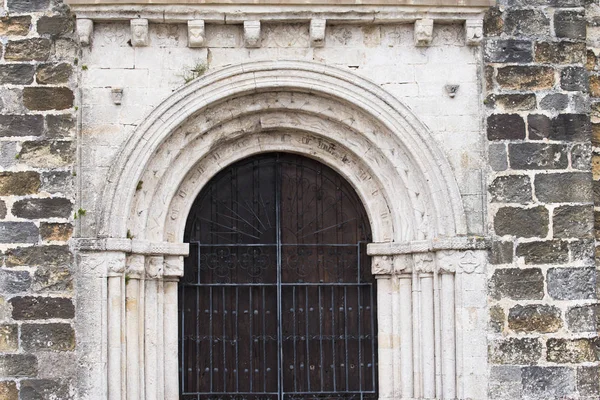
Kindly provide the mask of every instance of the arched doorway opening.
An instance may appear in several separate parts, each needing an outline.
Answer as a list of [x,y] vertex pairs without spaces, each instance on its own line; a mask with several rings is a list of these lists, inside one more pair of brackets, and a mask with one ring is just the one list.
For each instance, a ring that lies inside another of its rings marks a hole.
[[187,221],[184,240],[190,244],[190,255],[185,262],[184,275],[179,284],[179,328],[180,392],[183,399],[233,398],[260,399],[332,398],[347,399],[377,399],[377,357],[376,284],[365,245],[372,240],[367,213],[352,186],[334,170],[312,159],[288,153],[266,153],[234,163],[217,174],[204,188],[195,201]]

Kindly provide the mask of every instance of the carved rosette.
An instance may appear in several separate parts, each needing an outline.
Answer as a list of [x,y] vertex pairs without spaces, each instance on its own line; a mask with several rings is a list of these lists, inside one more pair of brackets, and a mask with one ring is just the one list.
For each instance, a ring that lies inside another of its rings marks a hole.
[[143,47],[149,45],[149,28],[147,19],[134,19],[130,21],[131,27],[131,43],[133,47]]

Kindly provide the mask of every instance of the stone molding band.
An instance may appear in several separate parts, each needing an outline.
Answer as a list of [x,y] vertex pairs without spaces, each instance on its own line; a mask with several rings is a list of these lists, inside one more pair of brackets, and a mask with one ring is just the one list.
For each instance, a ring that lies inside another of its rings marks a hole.
[[106,251],[121,252],[144,255],[169,256],[187,256],[189,253],[189,245],[185,243],[155,242],[124,238],[104,238],[100,239],[92,238],[74,238],[71,242],[74,249],[83,252],[91,252]]
[[373,256],[383,256],[404,255],[418,253],[422,253],[451,250],[484,250],[490,248],[490,239],[486,237],[473,236],[467,237],[441,238],[422,240],[418,240],[403,242],[379,243],[370,243],[367,247],[367,254]]

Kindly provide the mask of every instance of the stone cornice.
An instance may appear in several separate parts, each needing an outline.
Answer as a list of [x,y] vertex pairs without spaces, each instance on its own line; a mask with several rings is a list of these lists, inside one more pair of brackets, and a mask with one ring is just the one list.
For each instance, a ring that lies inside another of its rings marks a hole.
[[369,243],[367,249],[367,253],[372,256],[387,256],[407,254],[423,253],[439,251],[454,250],[484,250],[490,247],[490,238],[475,236],[464,237],[442,238],[426,240],[418,240],[406,242],[376,243]]

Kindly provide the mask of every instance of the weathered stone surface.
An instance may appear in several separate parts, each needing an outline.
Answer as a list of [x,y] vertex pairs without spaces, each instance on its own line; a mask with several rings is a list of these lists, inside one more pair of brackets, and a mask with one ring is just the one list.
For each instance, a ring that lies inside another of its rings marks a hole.
[[36,76],[36,81],[40,84],[63,84],[68,82],[71,77],[72,73],[72,68],[70,64],[64,63],[58,64],[47,64],[41,65],[37,67]]
[[547,333],[556,332],[562,327],[561,310],[554,306],[536,304],[534,305],[517,305],[509,310],[508,321],[509,328],[516,332],[523,333]]
[[502,307],[498,306],[490,307],[490,327],[494,332],[499,333],[503,332],[504,327],[504,323],[506,319],[505,313]]
[[68,268],[58,267],[47,267],[40,267],[36,270],[33,278],[32,289],[37,292],[71,292],[73,288],[73,277],[70,270]]
[[29,296],[25,297],[14,297],[9,302],[12,306],[12,317],[17,320],[55,319],[70,319],[74,317],[74,307],[71,299],[67,298],[49,297],[34,297]]
[[61,167],[71,165],[74,157],[74,144],[70,141],[28,141],[23,143],[20,154],[21,155],[20,160],[24,161],[27,165],[34,167],[44,168]]
[[502,17],[503,14],[499,7],[491,7],[487,9],[484,18],[484,25],[483,23],[484,30],[484,34],[486,37],[499,36],[503,31],[504,21]]
[[554,15],[554,27],[556,36],[560,38],[564,38],[580,40],[585,40],[586,36],[586,22],[584,13],[580,11],[557,11]]
[[73,184],[74,179],[73,174],[69,171],[49,171],[43,173],[41,178],[42,182],[40,190],[50,193],[62,193],[66,195],[72,194],[73,190]]
[[37,361],[34,355],[28,354],[14,354],[10,355],[4,354],[0,354],[0,374],[3,378],[12,377],[34,377],[37,373]]
[[37,226],[31,222],[0,222],[0,243],[36,243],[39,239],[39,234]]
[[551,362],[562,363],[572,363],[593,362],[598,361],[598,357],[596,353],[596,346],[595,339],[591,339],[585,338],[569,340],[570,339],[549,338],[547,342],[547,360]]
[[488,162],[491,168],[495,171],[505,171],[508,167],[508,160],[506,146],[504,143],[491,143],[488,147]]
[[521,392],[521,367],[516,366],[492,365],[490,371],[489,398],[495,400],[514,400],[520,398]]
[[540,102],[541,109],[546,110],[553,110],[560,111],[564,110],[568,107],[569,103],[569,96],[565,94],[559,93],[547,94]]
[[32,198],[17,201],[13,204],[12,211],[13,215],[21,218],[30,219],[63,218],[69,218],[72,212],[73,204],[70,200],[63,198],[42,198],[40,199]]
[[497,109],[508,111],[519,111],[534,110],[537,104],[535,94],[502,94],[500,95],[491,95],[485,100],[487,107],[494,107]]
[[591,96],[595,97],[599,97],[600,95],[600,76],[594,74],[589,76],[589,91]]
[[568,242],[557,240],[550,240],[548,241],[533,242],[523,243],[519,243],[516,250],[517,257],[524,257],[525,263],[528,264],[555,264],[568,262]]
[[507,339],[495,340],[490,343],[488,349],[489,362],[492,364],[507,364],[528,365],[535,364],[541,356],[542,352],[542,346],[538,338],[509,338]]
[[491,202],[516,203],[526,203],[532,201],[532,190],[531,179],[526,175],[510,175],[497,177],[490,185],[488,189],[491,196]]
[[[2,324],[0,327],[0,352],[12,352],[17,351],[19,346],[18,329],[18,325],[14,324]],[[0,394],[0,399],[2,398]]]
[[8,137],[39,136],[43,134],[43,116],[39,115],[0,115],[0,137]]
[[557,202],[582,202],[586,203],[592,201],[592,184],[591,173],[575,172],[571,173],[539,174],[534,177],[534,188],[536,196],[540,201],[548,203]]
[[534,36],[548,34],[550,27],[550,22],[549,20],[540,9],[517,9],[513,11],[507,11],[505,14],[504,24],[505,32],[512,36]]
[[23,89],[23,100],[25,107],[31,110],[41,111],[56,110],[63,110],[73,107],[74,95],[71,89],[63,87],[27,87]]
[[523,143],[512,143],[508,145],[509,151],[509,163],[511,168],[519,170],[552,169],[565,169],[568,165],[568,146],[557,144]]
[[533,58],[532,42],[528,40],[507,40],[488,40],[485,45],[484,52],[485,62],[502,63],[517,62],[522,63],[531,62]]
[[505,269],[497,269],[494,273],[489,283],[490,289],[490,296],[495,299],[508,298],[515,300],[541,300],[544,296],[544,277],[541,270],[537,268],[518,269],[514,268],[509,268]]
[[552,268],[548,270],[547,279],[548,292],[555,300],[566,300],[591,299],[595,298],[596,282],[596,274],[594,268],[586,267],[576,267],[574,268]]
[[15,381],[4,381],[0,382],[0,399],[5,400],[18,400],[18,397],[19,393]]
[[487,132],[488,140],[512,140],[525,139],[525,123],[522,117],[516,114],[495,114],[488,117],[487,122]]
[[34,66],[29,64],[2,64],[0,67],[0,84],[8,84],[23,85],[27,85],[33,82]]
[[69,385],[58,380],[42,379],[37,379],[33,380],[25,380],[21,381],[21,389],[20,391],[21,399],[34,400],[56,399],[65,400],[69,400],[74,399],[73,395],[69,389]]
[[8,270],[0,269],[0,289],[3,293],[8,294],[12,294],[21,293],[26,291],[30,288],[31,284],[31,277],[28,271],[22,271]]
[[563,41],[561,42],[538,42],[535,46],[535,61],[540,63],[561,64],[573,64],[583,62],[586,57],[586,50],[585,43],[576,43]]
[[4,141],[0,143],[0,167],[7,169],[13,166],[17,163],[16,155],[18,154],[17,147],[17,143],[13,141]]
[[7,0],[8,10],[12,13],[22,13],[38,11],[43,11],[47,9],[50,4],[50,0]]
[[26,266],[46,266],[67,267],[71,265],[72,261],[72,254],[68,246],[64,245],[49,245],[47,246],[21,247],[7,250],[5,262],[7,267]]
[[588,143],[581,143],[573,145],[571,149],[571,164],[574,169],[585,171],[589,171],[590,169],[592,154],[592,146]]
[[47,241],[67,241],[71,238],[73,231],[73,225],[66,223],[50,223],[42,222],[40,225],[40,233],[42,240]]
[[595,246],[593,237],[588,239],[583,239],[571,241],[569,243],[569,247],[571,254],[571,259],[574,261],[585,261],[586,265],[592,265],[594,261],[594,250]]
[[21,327],[21,345],[25,351],[47,350],[60,351],[69,351],[75,349],[75,333],[73,328],[70,324],[60,323],[51,323],[49,324],[23,324]]
[[561,75],[561,89],[568,91],[578,91],[587,92],[587,84],[588,74],[585,68],[579,67],[567,67],[562,70]]
[[0,219],[4,219],[5,218],[7,214],[7,210],[6,203],[2,200],[0,200]]
[[33,38],[29,39],[11,41],[6,44],[5,51],[5,59],[8,61],[44,61],[49,58],[51,49],[51,44],[50,40],[43,38]]
[[598,366],[584,366],[577,368],[577,390],[581,396],[586,396],[592,399],[597,396],[600,391],[600,370]]
[[569,309],[566,314],[566,320],[570,331],[575,332],[595,332],[600,330],[600,320],[599,305],[586,305],[584,306],[576,306]]
[[576,384],[576,379],[574,370],[568,367],[542,366],[531,366],[522,368],[522,396],[526,399],[558,399],[563,398],[574,392]]
[[553,140],[576,141],[585,141],[589,140],[591,133],[591,124],[588,116],[583,114],[560,114],[555,118],[551,119],[543,115],[536,115],[528,115],[529,135],[530,139],[534,140],[547,138]]
[[553,219],[554,237],[561,238],[579,238],[592,236],[593,232],[594,217],[593,214],[593,206],[564,206],[555,208],[553,212]]
[[5,36],[26,36],[29,32],[31,24],[31,16],[16,16],[12,17],[7,16],[0,18],[0,35]]
[[49,138],[61,138],[72,137],[75,132],[75,119],[70,115],[61,114],[61,115],[46,115],[47,132],[46,133]]
[[500,236],[509,235],[513,235],[519,237],[545,237],[548,233],[549,214],[547,209],[542,206],[527,209],[512,207],[504,207],[499,209],[494,218],[494,227],[496,234]]
[[498,69],[496,80],[501,87],[505,89],[534,90],[548,89],[553,87],[555,82],[554,69],[549,67],[533,66],[506,66]]
[[32,171],[28,171],[26,172],[0,172],[0,195],[6,196],[7,195],[17,195],[19,196],[38,193],[41,183],[39,173]]
[[494,241],[489,252],[489,262],[492,264],[508,264],[513,262],[514,245],[512,241],[506,242]]
[[73,19],[67,16],[59,15],[54,16],[42,16],[37,22],[37,32],[41,35],[47,34],[55,36],[67,33],[72,32],[74,28],[74,23]]

